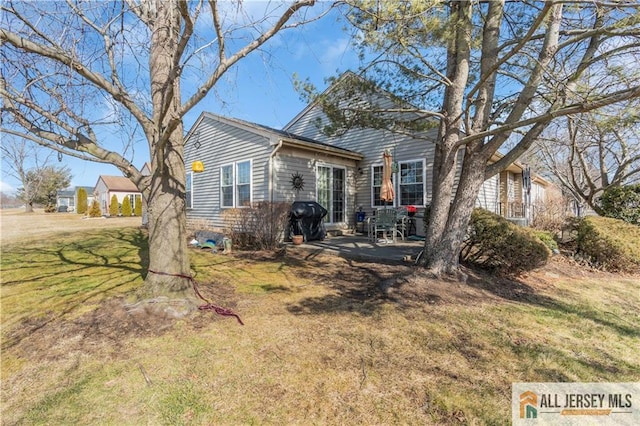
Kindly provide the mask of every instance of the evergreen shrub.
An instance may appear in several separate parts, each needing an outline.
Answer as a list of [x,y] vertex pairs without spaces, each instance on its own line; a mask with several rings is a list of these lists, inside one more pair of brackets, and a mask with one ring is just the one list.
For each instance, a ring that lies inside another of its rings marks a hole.
[[600,201],[601,206],[604,216],[621,220],[635,225],[640,226],[640,184],[632,185],[614,187],[606,190],[603,194]]
[[114,194],[111,198],[110,204],[109,207],[109,215],[113,217],[117,217],[119,212],[119,205],[118,200],[116,195]]
[[473,210],[467,237],[463,244],[461,255],[461,260],[502,274],[516,275],[543,266],[551,255],[551,251],[534,233],[531,229],[518,226],[500,216],[480,208]]
[[132,215],[132,208],[129,197],[127,195],[123,200],[121,208],[122,212],[122,216],[127,217],[133,216]]
[[554,232],[535,230],[534,229],[533,234],[548,247],[551,251],[558,250],[558,246],[557,242],[554,237]]
[[142,215],[142,201],[141,197],[137,196],[135,197],[134,216],[141,217]]
[[80,214],[84,214],[87,212],[88,206],[88,195],[85,189],[83,188],[79,188],[77,192],[77,213]]
[[100,217],[102,216],[102,212],[98,201],[94,199],[89,210],[88,215],[93,218]]
[[577,254],[588,260],[593,266],[603,270],[614,272],[640,272],[640,227],[627,223],[622,220],[603,217],[586,217],[577,222]]

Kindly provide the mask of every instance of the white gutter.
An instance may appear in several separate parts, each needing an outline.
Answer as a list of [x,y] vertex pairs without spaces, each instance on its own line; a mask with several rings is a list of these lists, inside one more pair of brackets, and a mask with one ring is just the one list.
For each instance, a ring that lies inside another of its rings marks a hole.
[[304,141],[285,139],[280,140],[280,145],[284,143],[288,146],[295,148],[303,149],[311,151],[325,154],[329,154],[353,160],[360,161],[364,159],[364,156],[362,154],[327,145],[321,145]]

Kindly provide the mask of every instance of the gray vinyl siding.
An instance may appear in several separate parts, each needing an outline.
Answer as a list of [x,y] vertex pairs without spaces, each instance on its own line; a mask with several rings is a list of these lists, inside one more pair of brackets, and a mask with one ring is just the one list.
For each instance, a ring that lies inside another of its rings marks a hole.
[[[425,171],[425,204],[429,204],[431,199],[432,175],[436,130],[430,131],[419,139],[374,129],[353,129],[338,137],[328,137],[322,134],[316,123],[326,119],[324,114],[319,107],[313,106],[288,125],[285,130],[298,135],[322,141],[338,147],[351,150],[363,154],[365,158],[357,164],[357,168],[348,181],[355,183],[355,191],[348,201],[348,205],[351,212],[348,218],[350,225],[355,225],[355,212],[360,207],[369,215],[374,211],[372,196],[372,166],[383,164],[383,152],[388,148],[393,155],[396,162],[423,160]],[[399,189],[397,177],[395,188],[397,194]]]
[[[192,187],[193,197],[192,208],[187,210],[187,219],[192,220],[198,218],[207,219],[213,227],[223,228],[222,212],[226,209],[221,208],[220,172],[221,166],[251,160],[251,198],[253,203],[268,200],[269,155],[272,149],[269,138],[229,124],[204,115],[191,133],[192,137],[187,142],[185,148],[185,162],[187,170],[191,169],[192,161],[203,161],[205,170],[201,173],[193,173]],[[195,147],[196,138],[200,143],[200,148]]]
[[[291,203],[295,201],[317,201],[316,186],[316,166],[329,166],[342,168],[346,169],[346,186],[345,215],[346,223],[330,224],[327,228],[346,228],[353,225],[355,214],[352,200],[355,196],[354,187],[354,178],[356,174],[356,162],[336,156],[290,148],[280,149],[275,157],[273,163],[274,182],[273,187],[273,200],[277,201]],[[297,173],[302,176],[304,181],[304,188],[299,191],[292,188],[291,179],[292,175]],[[323,206],[328,210],[330,206]]]
[[[347,203],[353,196],[353,178],[356,168],[356,160],[343,156],[306,142],[306,145],[293,147],[288,144],[282,145],[283,135],[274,130],[270,130],[259,125],[204,113],[198,120],[190,132],[185,147],[185,165],[189,172],[194,161],[203,161],[205,172],[192,174],[192,207],[187,210],[187,220],[193,222],[204,219],[208,225],[220,229],[224,229],[224,212],[230,209],[222,206],[221,191],[221,167],[251,160],[251,200],[253,204],[263,201],[270,201],[291,203],[295,201],[316,201],[316,166],[322,164],[345,168]],[[300,174],[304,181],[304,188],[298,191],[292,187],[291,179],[293,174]],[[351,204],[346,204],[346,220],[355,214]],[[347,223],[340,223],[330,227],[345,228]],[[196,140],[200,146],[196,149]]]
[[481,187],[476,202],[476,206],[483,208],[497,214],[499,213],[499,175],[494,175],[485,181]]
[[[291,203],[295,201],[315,201],[315,197],[316,177],[311,158],[294,155],[293,150],[282,150],[275,158],[273,164],[274,177],[273,192],[273,200],[279,202],[284,202]],[[304,182],[304,186],[302,190],[298,191],[293,188],[291,182],[292,175],[297,173],[302,176]]]

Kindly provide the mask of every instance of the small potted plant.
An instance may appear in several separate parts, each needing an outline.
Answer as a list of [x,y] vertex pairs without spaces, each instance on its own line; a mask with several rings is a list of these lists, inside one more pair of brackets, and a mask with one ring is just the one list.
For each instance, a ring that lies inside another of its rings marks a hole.
[[304,236],[302,235],[293,235],[292,237],[292,241],[294,245],[298,245],[302,244],[304,240]]

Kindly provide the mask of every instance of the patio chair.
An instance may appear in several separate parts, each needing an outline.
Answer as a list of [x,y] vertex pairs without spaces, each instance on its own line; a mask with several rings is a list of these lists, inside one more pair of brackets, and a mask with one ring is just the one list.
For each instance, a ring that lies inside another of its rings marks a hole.
[[398,233],[404,242],[405,237],[407,234],[409,219],[408,211],[407,207],[397,207],[397,223],[396,228]]
[[376,211],[375,218],[370,226],[370,236],[375,242],[378,237],[378,233],[382,232],[386,241],[388,239],[388,234],[391,233],[391,238],[394,243],[396,242],[396,234],[399,233],[397,226],[397,211],[393,208],[381,208]]

